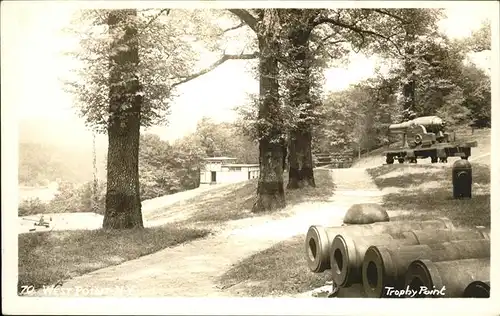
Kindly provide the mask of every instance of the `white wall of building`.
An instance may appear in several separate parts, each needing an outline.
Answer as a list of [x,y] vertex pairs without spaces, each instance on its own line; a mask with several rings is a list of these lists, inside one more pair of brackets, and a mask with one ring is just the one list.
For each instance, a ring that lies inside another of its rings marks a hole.
[[215,164],[210,163],[208,168],[206,168],[200,172],[200,185],[207,184],[212,184],[212,172],[215,172],[216,176],[216,183],[234,183],[248,180],[258,178],[260,170],[258,166],[250,166],[234,167],[229,165]]
[[210,161],[205,164],[205,171],[221,171],[224,164],[227,164],[227,162],[215,161]]

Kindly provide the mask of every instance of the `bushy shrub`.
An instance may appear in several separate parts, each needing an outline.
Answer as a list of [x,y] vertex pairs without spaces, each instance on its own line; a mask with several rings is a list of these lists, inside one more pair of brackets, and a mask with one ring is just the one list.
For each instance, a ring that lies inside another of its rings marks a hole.
[[194,168],[190,169],[186,168],[174,170],[170,170],[166,167],[150,171],[143,169],[140,175],[140,197],[142,201],[162,196],[176,193],[196,188],[199,186],[199,168]]
[[[78,185],[68,182],[59,183],[59,191],[50,202],[44,202],[37,198],[33,198],[22,201],[19,205],[18,210],[18,215],[23,216],[47,213],[64,213],[87,212],[95,212],[104,216],[105,209],[106,187],[106,182],[99,182],[97,186],[96,203],[96,209],[93,209],[94,187],[94,182],[88,182]],[[142,175],[140,184],[141,196],[141,201],[181,191],[186,188],[190,189],[197,187],[196,181],[199,173],[197,170],[189,172],[185,170],[176,175],[179,179],[178,181],[166,181],[160,177],[160,172],[150,179],[146,176]]]
[[106,184],[103,182],[97,182],[96,198],[96,208],[94,211],[92,199],[94,198],[93,191],[94,182],[87,182],[79,186],[69,183],[61,183],[59,189],[59,194],[56,195],[54,199],[50,201],[48,207],[50,211],[55,213],[76,212],[95,212],[99,214],[104,214],[105,206],[105,200]]
[[19,216],[25,216],[43,213],[47,213],[47,204],[42,201],[37,197],[33,198],[31,198],[21,201],[18,207],[18,212]]

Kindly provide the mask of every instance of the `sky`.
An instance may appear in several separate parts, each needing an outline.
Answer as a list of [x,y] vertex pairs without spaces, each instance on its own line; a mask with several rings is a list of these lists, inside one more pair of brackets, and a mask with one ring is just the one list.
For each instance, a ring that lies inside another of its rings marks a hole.
[[[72,107],[73,96],[63,91],[60,79],[65,76],[72,67],[73,61],[67,57],[62,57],[62,52],[72,48],[76,43],[75,39],[67,36],[60,30],[68,25],[75,7],[58,2],[47,2],[9,1],[8,10],[4,10],[7,2],[2,2],[2,92],[4,105],[15,107],[19,119],[31,122],[45,122],[38,126],[41,134],[45,129],[43,124],[54,126],[65,126],[65,132],[50,137],[66,139],[70,142],[81,140],[89,144],[91,135],[84,127],[83,120],[76,115],[76,110]],[[173,140],[195,130],[197,121],[204,116],[209,116],[219,121],[226,121],[235,118],[234,107],[245,102],[248,93],[257,93],[258,83],[247,70],[248,65],[243,61],[229,61],[210,73],[181,86],[177,97],[171,107],[170,124],[165,127],[156,127],[148,130],[159,135],[166,140]],[[446,10],[448,18],[440,22],[440,28],[452,37],[469,36],[472,31],[480,26],[482,21],[493,14],[490,7],[477,2],[471,3],[462,2]],[[371,76],[376,66],[376,61],[357,54],[346,68],[337,68],[329,69],[325,72],[326,80],[325,90],[335,91],[345,89],[350,85]]]

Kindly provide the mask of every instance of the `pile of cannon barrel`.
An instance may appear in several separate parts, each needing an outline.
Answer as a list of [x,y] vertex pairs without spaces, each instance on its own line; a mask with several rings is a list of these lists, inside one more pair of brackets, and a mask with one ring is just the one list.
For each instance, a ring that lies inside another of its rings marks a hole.
[[408,298],[425,297],[489,297],[490,293],[489,281],[490,275],[490,233],[483,226],[474,229],[456,228],[448,218],[440,218],[435,220],[423,221],[395,221],[337,227],[311,226],[307,232],[305,246],[308,265],[311,272],[320,273],[330,269],[333,276],[333,288],[332,294],[355,285],[359,286],[362,290],[360,294],[365,297],[404,297]]

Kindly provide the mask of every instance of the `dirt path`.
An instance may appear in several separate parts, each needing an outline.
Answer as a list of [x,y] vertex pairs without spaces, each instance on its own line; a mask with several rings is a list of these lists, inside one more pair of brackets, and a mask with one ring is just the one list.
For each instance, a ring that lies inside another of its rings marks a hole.
[[335,192],[327,202],[303,203],[289,207],[277,214],[229,222],[223,231],[206,238],[163,250],[159,252],[114,266],[95,271],[68,281],[62,287],[58,287],[58,293],[38,292],[40,296],[52,296],[56,295],[73,296],[77,290],[80,296],[120,296],[149,297],[155,296],[212,297],[230,296],[215,286],[217,278],[229,269],[231,265],[246,257],[296,235],[304,234],[310,225],[341,225],[345,212],[353,203],[379,202],[382,196],[380,192],[364,169],[331,169],[331,174],[336,184]]

